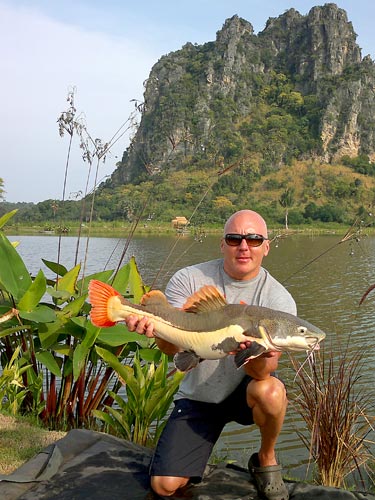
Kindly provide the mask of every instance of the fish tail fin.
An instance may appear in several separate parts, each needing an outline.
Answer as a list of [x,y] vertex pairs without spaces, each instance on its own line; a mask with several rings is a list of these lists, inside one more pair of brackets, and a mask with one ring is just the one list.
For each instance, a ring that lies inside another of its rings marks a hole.
[[89,301],[92,307],[91,309],[90,316],[91,321],[95,326],[102,327],[107,327],[115,325],[115,322],[111,321],[108,315],[108,302],[111,297],[122,295],[109,285],[98,280],[91,280],[89,284]]

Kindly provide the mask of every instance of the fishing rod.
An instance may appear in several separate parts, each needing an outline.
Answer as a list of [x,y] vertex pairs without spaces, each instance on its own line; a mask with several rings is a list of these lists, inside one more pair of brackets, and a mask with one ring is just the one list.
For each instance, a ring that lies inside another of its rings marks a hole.
[[[244,156],[235,162],[219,171],[215,174],[214,178],[205,191],[198,202],[188,220],[188,225],[190,224],[193,218],[206,197],[213,186],[217,183],[219,178],[223,175],[240,165],[242,162],[248,158],[248,156]],[[172,246],[167,256],[155,277],[151,285],[152,290],[155,284],[159,278],[161,273],[164,269],[166,264],[171,257],[176,247],[182,236],[180,233],[178,237]],[[189,250],[195,243],[200,240],[196,240],[190,245]],[[180,255],[176,262],[181,259],[182,255]]]
[[[355,221],[342,238],[329,247],[317,256],[312,259],[305,264],[300,268],[291,274],[285,279],[280,283],[284,284],[290,280],[293,277],[301,272],[332,250],[341,244],[349,241],[355,239],[358,243],[360,240],[360,236],[363,226],[362,227],[363,221],[356,219]],[[275,240],[279,237],[275,237],[274,240]]]

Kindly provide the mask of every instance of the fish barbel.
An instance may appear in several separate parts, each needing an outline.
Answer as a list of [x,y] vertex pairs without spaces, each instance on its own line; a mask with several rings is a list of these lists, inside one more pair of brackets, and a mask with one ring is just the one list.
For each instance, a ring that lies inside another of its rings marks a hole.
[[90,314],[91,323],[99,327],[108,327],[126,319],[129,315],[135,315],[139,318],[148,317],[154,325],[154,336],[173,344],[181,349],[174,357],[175,366],[182,371],[187,371],[196,366],[201,359],[219,359],[238,350],[241,343],[252,341],[250,347],[238,351],[234,356],[236,366],[240,367],[248,361],[268,351],[307,351],[319,348],[319,344],[325,337],[325,333],[313,325],[291,314],[263,307],[243,304],[228,304],[222,294],[213,286],[205,286],[189,297],[181,310],[170,305],[162,292],[157,290],[150,291],[143,296],[139,306],[127,300],[117,291],[109,285],[97,280],[91,280],[89,284],[89,300],[92,306]]

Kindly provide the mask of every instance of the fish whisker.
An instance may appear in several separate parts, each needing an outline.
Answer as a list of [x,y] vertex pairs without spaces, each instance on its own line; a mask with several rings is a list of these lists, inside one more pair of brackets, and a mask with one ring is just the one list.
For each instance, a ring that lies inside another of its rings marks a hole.
[[[320,349],[318,343],[316,343],[311,350],[306,350],[306,358],[303,362],[299,367],[295,374],[294,381],[295,382],[300,373],[304,368],[306,364],[308,364],[310,371],[313,372],[313,367],[315,364],[315,351]],[[311,380],[312,381],[312,377],[309,377]]]

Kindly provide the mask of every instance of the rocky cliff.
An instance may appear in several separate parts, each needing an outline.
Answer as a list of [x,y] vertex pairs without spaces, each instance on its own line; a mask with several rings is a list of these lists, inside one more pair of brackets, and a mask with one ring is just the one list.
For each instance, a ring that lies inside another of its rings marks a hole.
[[270,18],[262,32],[255,34],[251,23],[235,15],[226,21],[214,41],[199,45],[187,44],[179,50],[164,56],[154,65],[146,82],[140,124],[135,137],[112,176],[110,184],[119,185],[136,179],[144,173],[152,174],[184,168],[207,168],[212,165],[223,166],[242,159],[250,159],[264,169],[277,168],[295,158],[313,158],[328,162],[346,156],[368,155],[371,161],[375,161],[375,65],[369,56],[362,58],[352,23],[348,21],[346,12],[332,3],[315,7],[304,17],[293,8],[276,18]]

